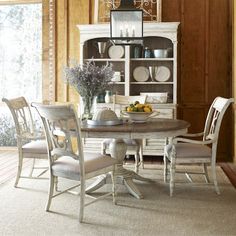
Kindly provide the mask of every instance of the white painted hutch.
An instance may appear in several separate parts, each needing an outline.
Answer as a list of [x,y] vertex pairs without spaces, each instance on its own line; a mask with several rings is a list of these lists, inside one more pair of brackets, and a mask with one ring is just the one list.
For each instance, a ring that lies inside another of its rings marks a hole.
[[[177,96],[177,38],[179,22],[169,22],[155,23],[144,23],[144,41],[143,46],[152,49],[171,49],[172,54],[164,58],[134,58],[134,46],[124,46],[124,55],[120,58],[110,58],[108,55],[109,46],[113,45],[109,43],[110,31],[110,24],[104,24],[78,25],[80,36],[80,63],[92,60],[99,66],[108,62],[113,64],[114,71],[121,71],[121,82],[112,82],[112,89],[113,93],[117,93],[123,95],[138,95],[142,92],[148,93],[149,92],[168,92],[168,101],[164,104],[152,104],[153,108],[158,110],[160,113],[157,117],[172,118],[176,118]],[[146,82],[137,82],[133,77],[133,70],[140,65],[148,68],[150,66],[163,66],[168,67],[171,73],[170,78],[166,81],[162,82],[158,81],[152,81],[150,77]],[[145,139],[143,142],[143,155],[163,155],[163,151],[164,139]],[[99,151],[101,140],[87,139],[85,142],[85,149],[92,151]],[[108,46],[105,52],[104,58],[100,58],[98,50],[96,47],[96,42],[107,42]],[[111,104],[97,103],[97,109],[104,107],[112,107]]]

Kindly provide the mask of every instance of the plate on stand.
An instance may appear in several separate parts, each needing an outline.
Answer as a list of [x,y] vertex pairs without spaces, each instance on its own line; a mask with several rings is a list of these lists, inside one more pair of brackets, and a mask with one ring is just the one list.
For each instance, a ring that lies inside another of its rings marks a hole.
[[110,47],[109,46],[108,52],[108,56],[112,59],[118,59],[123,57],[124,55],[124,50],[123,46],[118,46],[114,45]]
[[144,82],[148,80],[149,76],[149,71],[147,67],[141,66],[136,67],[133,71],[133,75],[134,79],[138,82]]
[[168,81],[168,80],[170,77],[171,73],[169,68],[165,66],[159,66],[157,69],[156,75],[155,76],[155,80],[159,82],[164,82]]

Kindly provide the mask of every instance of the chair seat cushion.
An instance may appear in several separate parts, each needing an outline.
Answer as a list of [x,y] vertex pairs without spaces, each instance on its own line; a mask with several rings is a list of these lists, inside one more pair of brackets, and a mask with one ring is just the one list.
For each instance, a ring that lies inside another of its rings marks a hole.
[[[47,158],[47,144],[46,140],[35,140],[37,141],[32,141],[28,143],[23,145],[22,148],[22,150],[24,154],[38,154],[42,155],[41,154],[46,156]],[[28,155],[24,156],[24,157],[28,157],[26,156]]]
[[[52,164],[52,171],[53,175],[70,179],[75,180],[80,180],[80,166],[79,161],[72,158],[73,157],[66,156],[62,156],[64,157],[61,157]],[[107,155],[103,155],[95,153],[84,153],[84,160],[85,174],[86,174],[105,168],[113,165],[117,163],[117,160]]]
[[[176,145],[175,143],[176,156],[177,160],[179,158],[188,158],[186,157],[193,158],[211,158],[211,148],[205,145],[194,144],[186,143],[177,143]],[[167,145],[166,149],[168,154],[169,157],[172,148],[172,145],[170,144],[171,145]]]

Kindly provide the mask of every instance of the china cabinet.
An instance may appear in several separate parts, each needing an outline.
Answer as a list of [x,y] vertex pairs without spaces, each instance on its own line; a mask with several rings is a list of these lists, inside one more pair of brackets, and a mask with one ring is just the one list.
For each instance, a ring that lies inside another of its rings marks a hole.
[[[160,112],[157,117],[166,118],[176,118],[177,94],[177,39],[179,22],[171,22],[153,23],[144,23],[144,37],[142,46],[135,45],[127,46],[117,46],[112,44],[109,39],[110,35],[110,31],[109,24],[78,25],[80,36],[80,64],[90,61],[94,61],[98,65],[104,65],[111,62],[116,75],[110,85],[111,93],[124,95],[128,96],[133,95],[138,95],[142,93],[148,94],[148,103],[151,103],[152,107]],[[163,151],[164,139],[145,139],[143,142],[144,155],[162,155]],[[85,149],[92,151],[100,149],[101,140],[85,139]],[[167,93],[167,100],[157,103],[155,97],[160,93]],[[112,104],[98,102],[96,108],[108,107],[112,108]]]

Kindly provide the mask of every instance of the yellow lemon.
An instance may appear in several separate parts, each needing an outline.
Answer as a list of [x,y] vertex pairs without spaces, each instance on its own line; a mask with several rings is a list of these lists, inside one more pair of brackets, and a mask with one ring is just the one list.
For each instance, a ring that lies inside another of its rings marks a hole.
[[148,107],[144,107],[143,111],[144,109],[144,112],[151,112],[151,109]]
[[129,106],[127,109],[128,112],[131,112],[132,110],[131,106],[130,108]]
[[145,104],[136,104],[135,107],[139,109],[142,109],[144,105]]

